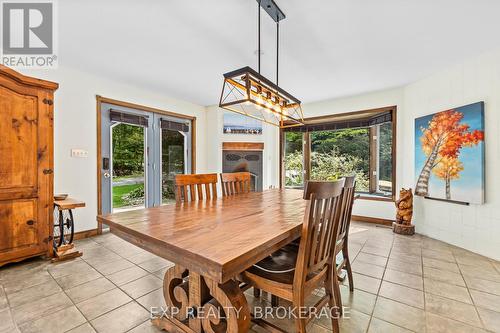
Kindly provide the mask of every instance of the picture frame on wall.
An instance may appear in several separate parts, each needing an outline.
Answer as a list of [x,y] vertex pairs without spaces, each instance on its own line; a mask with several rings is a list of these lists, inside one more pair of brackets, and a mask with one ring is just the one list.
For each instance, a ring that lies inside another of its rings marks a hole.
[[262,135],[262,122],[256,119],[249,117],[233,112],[225,111],[223,115],[223,134],[239,134]]
[[459,203],[474,204],[483,204],[485,188],[484,106],[484,102],[476,103],[432,114],[415,119],[415,177],[416,181],[415,194],[427,198]]

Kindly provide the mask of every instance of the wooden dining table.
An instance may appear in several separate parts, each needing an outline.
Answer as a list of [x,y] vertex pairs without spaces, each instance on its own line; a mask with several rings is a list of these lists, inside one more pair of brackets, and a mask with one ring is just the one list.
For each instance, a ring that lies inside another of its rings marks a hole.
[[250,327],[250,310],[241,285],[237,278],[239,274],[259,261],[300,236],[306,202],[302,198],[302,190],[286,189],[274,189],[202,201],[195,201],[99,216],[98,221],[109,226],[112,234],[176,264],[165,272],[163,286],[163,293],[169,312],[152,320],[155,325],[170,332],[208,333],[231,332],[247,332]]

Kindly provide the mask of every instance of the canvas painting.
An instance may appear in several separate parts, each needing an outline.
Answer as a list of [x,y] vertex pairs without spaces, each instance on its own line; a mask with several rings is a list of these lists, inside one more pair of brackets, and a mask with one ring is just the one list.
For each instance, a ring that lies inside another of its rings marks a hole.
[[484,203],[484,179],[485,175],[484,166],[484,102],[472,104],[415,119],[415,164],[416,180],[415,195],[467,203],[480,204]]
[[258,120],[233,112],[225,111],[223,115],[223,133],[228,134],[262,134],[262,122]]

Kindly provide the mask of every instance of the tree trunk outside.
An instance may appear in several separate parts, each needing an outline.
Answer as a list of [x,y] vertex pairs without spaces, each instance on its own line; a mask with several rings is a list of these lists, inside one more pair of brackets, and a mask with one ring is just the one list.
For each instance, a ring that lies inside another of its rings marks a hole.
[[445,181],[446,185],[446,198],[447,200],[451,200],[451,190],[450,186],[451,181],[449,176],[447,176]]
[[421,196],[427,196],[428,194],[428,185],[430,177],[431,172],[438,154],[437,148],[436,150],[435,148],[429,156],[421,172],[417,181],[416,189],[415,190],[415,194]]

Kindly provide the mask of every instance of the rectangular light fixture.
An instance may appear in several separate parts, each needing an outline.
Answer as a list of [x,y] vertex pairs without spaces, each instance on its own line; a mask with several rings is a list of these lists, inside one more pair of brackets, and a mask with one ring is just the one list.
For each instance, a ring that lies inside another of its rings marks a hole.
[[219,105],[219,107],[250,117],[281,128],[285,128],[304,125],[303,114],[301,106],[301,101],[296,98],[248,66],[224,74],[224,83]]

